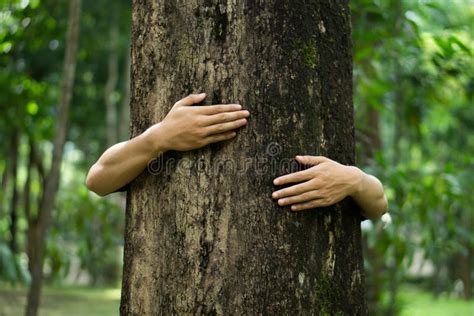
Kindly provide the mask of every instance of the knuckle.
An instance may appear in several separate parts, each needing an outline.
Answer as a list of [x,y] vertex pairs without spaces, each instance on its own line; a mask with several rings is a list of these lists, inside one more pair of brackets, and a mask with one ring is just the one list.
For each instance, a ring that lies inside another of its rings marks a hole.
[[306,199],[311,197],[311,192],[306,192],[302,194],[302,198]]
[[195,120],[195,124],[199,126],[204,126],[205,124],[205,119],[203,117],[199,116],[198,116],[193,120]]
[[241,115],[237,112],[230,112],[232,113],[227,113],[226,116],[227,120],[230,121],[235,121],[239,119],[241,119]]
[[214,114],[215,112],[218,118],[220,116],[220,112],[223,112],[224,110],[224,105],[214,105],[213,108],[214,106],[213,110],[214,108]]
[[219,138],[220,141],[227,140],[229,138],[228,134],[223,134],[225,135],[221,135]]
[[204,138],[200,138],[196,140],[195,141],[196,146],[201,147],[206,145],[206,142]]
[[218,113],[220,114],[216,114],[216,117],[219,122],[221,122],[225,121],[226,117],[226,114],[224,113]]
[[246,123],[246,119],[244,118],[240,119],[235,121],[235,125],[239,127],[245,124]]
[[220,135],[218,136],[214,136],[210,138],[209,137],[209,141],[210,143],[214,143],[224,140],[220,137],[223,137]]
[[220,132],[224,132],[226,130],[226,126],[223,124],[221,124],[217,126],[217,131]]
[[193,135],[197,137],[198,138],[202,138],[205,134],[203,130],[204,129],[198,128],[193,130]]

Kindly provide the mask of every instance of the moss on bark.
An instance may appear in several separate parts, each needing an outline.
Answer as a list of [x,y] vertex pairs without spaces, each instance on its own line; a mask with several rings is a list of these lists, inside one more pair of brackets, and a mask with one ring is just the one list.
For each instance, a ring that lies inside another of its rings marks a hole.
[[[170,165],[165,172],[155,175],[145,172],[132,183],[127,202],[124,273],[121,314],[317,314],[338,312],[354,315],[366,313],[358,211],[350,199],[331,207],[296,213],[280,207],[271,199],[274,177],[302,168],[291,160],[298,154],[325,155],[344,164],[354,164],[354,136],[352,98],[352,75],[349,10],[347,1],[245,1],[189,0],[178,5],[172,1],[133,1],[131,135],[135,136],[164,117],[175,101],[190,93],[204,91],[208,93],[207,103],[239,102],[252,113],[248,124],[233,141],[214,145],[192,152],[166,154],[161,160]],[[183,169],[180,164],[188,162],[191,167]]]

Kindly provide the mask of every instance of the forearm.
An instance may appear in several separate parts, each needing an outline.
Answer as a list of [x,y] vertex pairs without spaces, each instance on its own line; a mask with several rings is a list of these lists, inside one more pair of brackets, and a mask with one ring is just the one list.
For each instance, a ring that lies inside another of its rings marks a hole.
[[356,167],[352,167],[352,172],[358,173],[360,180],[357,184],[351,196],[360,207],[362,212],[362,215],[369,219],[376,219],[382,216],[388,210],[388,204],[382,184],[376,177],[367,174]]
[[150,161],[161,153],[165,151],[165,147],[161,146],[159,128],[157,124],[131,140],[119,143],[106,150],[94,165],[90,169],[86,181],[86,186],[91,190],[101,196],[106,195],[119,189],[133,180],[144,170]]

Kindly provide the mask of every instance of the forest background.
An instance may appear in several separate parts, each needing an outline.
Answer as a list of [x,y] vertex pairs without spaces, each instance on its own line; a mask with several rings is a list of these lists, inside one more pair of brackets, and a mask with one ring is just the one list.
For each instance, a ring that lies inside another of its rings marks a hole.
[[[446,312],[457,315],[473,309],[474,267],[474,108],[473,99],[474,89],[473,34],[474,4],[469,0],[353,0],[351,4],[353,25],[354,65],[354,99],[358,166],[382,179],[389,201],[390,215],[378,221],[362,222],[369,305],[372,313],[386,315]],[[129,54],[131,19],[130,1],[101,1],[83,0],[74,84],[56,204],[52,212],[52,225],[46,240],[45,287],[42,310],[54,315],[79,302],[103,302],[100,307],[82,304],[82,311],[88,315],[116,314],[121,283],[125,197],[119,194],[106,198],[100,198],[87,190],[84,181],[88,168],[109,145],[128,138]],[[69,1],[39,0],[0,0],[0,314],[10,315],[22,310],[30,277],[27,256],[28,234],[35,225],[46,178],[51,167],[54,135],[61,94]]]

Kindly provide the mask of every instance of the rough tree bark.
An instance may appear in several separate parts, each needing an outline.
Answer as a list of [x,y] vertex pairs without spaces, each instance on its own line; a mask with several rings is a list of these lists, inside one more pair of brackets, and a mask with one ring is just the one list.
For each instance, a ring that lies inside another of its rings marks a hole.
[[53,149],[51,167],[45,179],[43,191],[38,211],[37,219],[28,223],[35,225],[28,227],[29,243],[28,248],[34,250],[30,252],[29,263],[31,270],[31,282],[28,294],[25,315],[30,316],[34,316],[38,314],[43,276],[43,265],[47,234],[52,217],[56,193],[58,188],[60,171],[67,128],[69,107],[71,103],[73,91],[76,63],[76,58],[79,34],[79,27],[81,7],[81,0],[71,0],[70,2],[63,75],[63,80],[61,94],[61,99],[59,103],[54,137],[53,142]]
[[127,55],[125,66],[123,72],[123,85],[122,89],[123,97],[120,113],[119,128],[119,139],[124,140],[128,135],[129,126],[130,106],[130,75],[131,61],[130,50]]
[[193,92],[208,92],[208,104],[238,102],[251,111],[251,116],[247,127],[232,141],[185,153],[172,152],[165,155],[132,183],[128,194],[121,315],[142,315],[206,313],[244,315],[265,314],[366,314],[359,214],[354,202],[348,199],[332,207],[296,213],[280,208],[271,199],[273,178],[298,167],[290,162],[296,154],[324,155],[345,164],[354,164],[354,129],[353,124],[351,31],[348,1],[219,1],[215,0],[159,1],[135,0],[133,4],[131,115],[131,137],[136,136],[154,123],[162,120],[175,101]]

